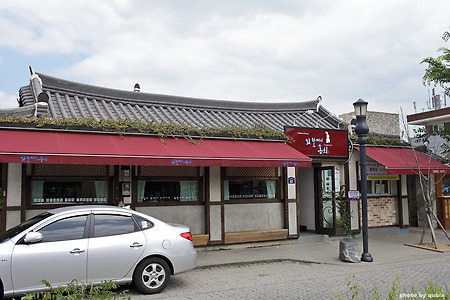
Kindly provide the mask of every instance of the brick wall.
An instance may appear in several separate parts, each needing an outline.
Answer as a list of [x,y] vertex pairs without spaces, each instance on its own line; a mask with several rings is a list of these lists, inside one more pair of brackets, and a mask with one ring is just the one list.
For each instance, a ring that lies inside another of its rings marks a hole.
[[[396,197],[368,197],[368,226],[369,228],[398,225],[397,214],[397,201]],[[362,219],[361,202],[360,205],[360,220],[362,225]]]

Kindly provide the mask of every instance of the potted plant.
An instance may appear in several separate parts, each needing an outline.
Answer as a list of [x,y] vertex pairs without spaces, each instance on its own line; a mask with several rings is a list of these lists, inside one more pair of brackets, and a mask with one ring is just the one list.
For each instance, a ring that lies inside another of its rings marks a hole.
[[336,221],[336,235],[342,235],[349,236],[352,234],[351,229],[351,218],[352,218],[351,214],[348,209],[348,205],[349,201],[345,198],[345,186],[341,186],[338,195],[336,196],[338,212],[339,212],[339,216]]
[[351,214],[348,210],[347,208],[348,204],[348,200],[345,199],[338,202],[338,209],[340,216],[336,221],[336,224],[338,228],[342,228],[345,236],[350,236],[352,235],[351,224],[351,218],[352,218]]

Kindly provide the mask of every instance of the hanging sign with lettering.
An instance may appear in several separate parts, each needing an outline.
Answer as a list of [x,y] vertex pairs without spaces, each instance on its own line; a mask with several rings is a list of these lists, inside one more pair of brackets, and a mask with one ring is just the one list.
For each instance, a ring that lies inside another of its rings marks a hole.
[[371,180],[397,180],[399,179],[399,175],[389,175],[385,166],[377,162],[368,162],[366,163],[366,167],[368,178],[366,179]]
[[288,143],[290,146],[311,157],[328,157],[345,158],[348,156],[347,137],[347,130],[332,130],[290,127],[286,127],[286,134],[292,138],[292,142]]

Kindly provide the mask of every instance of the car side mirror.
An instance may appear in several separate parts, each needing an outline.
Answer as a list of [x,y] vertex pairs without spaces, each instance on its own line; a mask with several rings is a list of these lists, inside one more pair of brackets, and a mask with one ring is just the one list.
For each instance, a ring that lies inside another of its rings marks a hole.
[[40,242],[43,240],[43,236],[41,233],[37,232],[30,232],[26,234],[23,240],[25,244],[31,244]]

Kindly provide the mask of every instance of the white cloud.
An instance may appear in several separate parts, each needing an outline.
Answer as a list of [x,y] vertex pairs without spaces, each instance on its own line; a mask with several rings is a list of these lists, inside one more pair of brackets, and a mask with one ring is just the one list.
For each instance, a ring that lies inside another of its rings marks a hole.
[[440,36],[448,27],[448,11],[450,7],[448,0],[432,0],[427,2],[402,0],[384,1],[262,1],[188,1],[88,1],[44,1],[5,0],[0,3],[0,45],[30,54],[48,55],[57,54],[79,55],[84,58],[71,65],[58,67],[51,75],[95,85],[131,90],[136,82],[140,83],[143,91],[206,98],[257,101],[302,101],[314,99],[320,94],[324,99],[323,105],[331,111],[338,113],[352,110],[352,103],[359,98],[369,101],[369,109],[385,111],[398,111],[399,107],[412,107],[412,101],[425,102],[428,89],[422,86],[421,79],[426,66],[419,64],[423,57],[436,55],[436,49],[444,45]]
[[9,95],[1,91],[0,92],[0,109],[13,108],[18,107],[17,98],[17,96],[11,95]]

